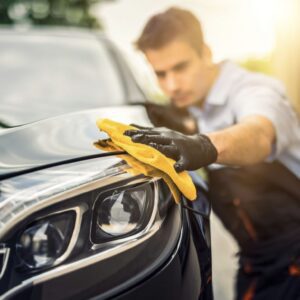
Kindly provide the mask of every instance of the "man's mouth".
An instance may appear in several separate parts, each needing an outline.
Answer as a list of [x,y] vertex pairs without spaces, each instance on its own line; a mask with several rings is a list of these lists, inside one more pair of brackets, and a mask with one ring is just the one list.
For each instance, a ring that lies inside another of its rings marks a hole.
[[173,98],[176,103],[182,103],[186,102],[189,98],[190,97],[190,93],[184,93],[186,94],[175,95]]

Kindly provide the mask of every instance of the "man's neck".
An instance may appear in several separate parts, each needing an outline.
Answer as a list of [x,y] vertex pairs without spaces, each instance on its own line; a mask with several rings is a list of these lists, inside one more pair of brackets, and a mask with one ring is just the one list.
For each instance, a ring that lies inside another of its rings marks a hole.
[[209,78],[207,86],[207,91],[205,94],[204,98],[203,98],[196,102],[194,106],[199,107],[197,108],[203,109],[205,102],[205,101],[218,77],[220,72],[220,65],[218,64],[213,64],[210,71],[208,75]]

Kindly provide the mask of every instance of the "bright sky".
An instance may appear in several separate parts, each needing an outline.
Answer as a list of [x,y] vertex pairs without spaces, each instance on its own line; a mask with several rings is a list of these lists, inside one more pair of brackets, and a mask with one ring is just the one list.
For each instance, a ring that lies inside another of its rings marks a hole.
[[100,4],[97,10],[97,14],[103,21],[107,34],[115,40],[121,46],[128,49],[132,48],[131,43],[137,38],[146,22],[150,16],[171,6],[178,6],[190,9],[201,20],[207,42],[211,46],[216,60],[227,58],[236,58],[240,59],[252,56],[263,56],[272,50],[274,43],[274,5],[277,0],[167,0],[116,0],[114,1]]

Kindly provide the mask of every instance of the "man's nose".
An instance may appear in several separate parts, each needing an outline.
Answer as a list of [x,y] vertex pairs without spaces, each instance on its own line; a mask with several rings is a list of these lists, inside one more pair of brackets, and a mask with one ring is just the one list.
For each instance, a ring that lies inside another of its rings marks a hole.
[[175,74],[170,73],[170,74],[167,75],[165,81],[165,87],[168,93],[172,94],[177,91],[179,87],[178,85],[178,81]]

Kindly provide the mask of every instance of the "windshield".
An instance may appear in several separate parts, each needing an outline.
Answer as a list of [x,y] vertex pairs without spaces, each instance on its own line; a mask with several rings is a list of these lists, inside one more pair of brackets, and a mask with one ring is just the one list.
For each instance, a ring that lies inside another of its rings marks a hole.
[[124,104],[125,99],[124,92],[120,78],[114,63],[105,46],[99,40],[90,38],[78,38],[51,36],[2,35],[0,39],[0,80],[1,84],[0,93],[0,121],[11,126],[25,123],[64,113],[110,105]]

